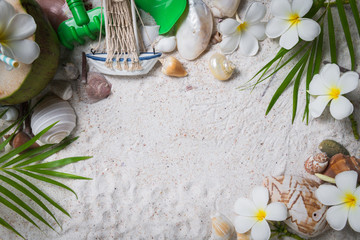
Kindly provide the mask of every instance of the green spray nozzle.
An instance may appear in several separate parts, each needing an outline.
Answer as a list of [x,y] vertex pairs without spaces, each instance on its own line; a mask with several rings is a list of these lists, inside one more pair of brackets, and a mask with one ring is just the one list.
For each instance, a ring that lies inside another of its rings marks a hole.
[[88,24],[90,21],[89,17],[86,11],[84,4],[82,0],[66,0],[66,1],[75,21],[78,26],[82,26]]

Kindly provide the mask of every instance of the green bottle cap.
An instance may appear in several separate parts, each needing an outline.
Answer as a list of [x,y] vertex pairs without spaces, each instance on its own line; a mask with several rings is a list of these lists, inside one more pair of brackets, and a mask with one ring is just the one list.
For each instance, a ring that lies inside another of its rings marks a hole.
[[67,0],[67,4],[73,15],[73,17],[75,21],[78,26],[82,26],[88,24],[90,20],[86,11],[84,4],[82,0]]

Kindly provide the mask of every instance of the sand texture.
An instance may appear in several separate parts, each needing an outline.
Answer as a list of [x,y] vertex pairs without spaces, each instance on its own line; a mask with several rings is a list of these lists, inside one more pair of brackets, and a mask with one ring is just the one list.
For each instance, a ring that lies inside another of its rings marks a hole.
[[[221,82],[213,78],[208,68],[208,60],[212,54],[219,51],[219,46],[212,46],[195,61],[182,60],[176,51],[172,54],[182,62],[189,73],[188,77],[179,79],[163,76],[160,63],[145,77],[107,77],[113,87],[111,96],[103,101],[91,104],[83,101],[79,90],[70,101],[78,116],[78,124],[74,134],[80,139],[51,159],[83,155],[94,156],[90,160],[67,166],[63,171],[93,178],[91,181],[63,181],[78,193],[79,199],[69,192],[59,188],[40,183],[41,188],[65,207],[73,218],[69,218],[52,208],[64,228],[57,233],[40,224],[44,231],[40,231],[6,209],[0,208],[1,215],[6,214],[10,220],[29,240],[114,239],[180,239],[184,240],[209,239],[211,235],[210,217],[217,205],[219,211],[233,219],[232,206],[239,196],[249,196],[251,188],[261,184],[265,176],[284,173],[310,177],[303,168],[304,161],[311,155],[318,152],[318,144],[325,139],[339,140],[354,156],[360,156],[359,143],[354,140],[349,120],[337,121],[332,118],[328,109],[320,118],[312,120],[307,127],[301,120],[305,103],[305,87],[303,78],[300,88],[298,115],[292,125],[292,85],[287,89],[269,114],[265,115],[268,104],[274,93],[293,64],[288,65],[271,80],[259,85],[252,93],[235,89],[254,75],[279,50],[278,41],[267,39],[260,43],[260,50],[256,57],[243,57],[238,50],[228,58],[238,67],[234,76],[229,82]],[[337,33],[339,64],[349,69],[350,61],[344,36]],[[330,231],[315,239],[360,239],[348,226],[343,232]],[[63,62],[72,61],[80,67],[81,51],[89,48],[80,47],[63,59]],[[355,102],[355,117],[360,121],[359,89],[348,96]],[[16,239],[14,234],[1,228],[1,239]],[[352,32],[356,33],[356,26],[351,17],[350,22]],[[339,19],[334,8],[335,24],[339,28]],[[354,46],[359,46],[359,36],[354,37]],[[245,8],[250,1],[243,0],[240,7]],[[360,59],[360,49],[356,47],[356,56]],[[329,52],[325,50],[325,59],[330,60]],[[346,11],[350,16],[351,12],[347,6]],[[266,0],[267,7],[271,1]],[[356,71],[360,71],[359,63]],[[266,20],[270,18],[267,12]]]

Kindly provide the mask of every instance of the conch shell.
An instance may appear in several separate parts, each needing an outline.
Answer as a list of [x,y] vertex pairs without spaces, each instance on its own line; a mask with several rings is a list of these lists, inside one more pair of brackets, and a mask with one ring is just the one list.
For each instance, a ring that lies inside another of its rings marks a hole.
[[327,167],[329,163],[329,159],[327,155],[324,153],[321,153],[317,154],[308,158],[305,162],[304,166],[306,171],[311,174],[320,173],[324,172]]
[[314,237],[322,233],[327,230],[326,213],[327,207],[317,200],[315,193],[320,184],[317,182],[310,179],[300,177],[285,175],[286,176],[274,177],[267,177],[264,181],[264,186],[268,188],[270,195],[271,202],[281,202],[285,204],[288,209],[289,215],[288,219],[283,222],[293,231],[302,236],[307,237]]
[[340,153],[335,155],[330,159],[329,165],[323,174],[324,175],[329,176],[327,177],[335,178],[336,175],[344,171],[348,171],[353,170],[357,172],[359,176],[358,177],[358,181],[360,181],[360,160],[352,156],[347,156]]
[[55,96],[47,96],[39,105],[35,107],[34,111],[31,118],[31,126],[33,134],[35,135],[39,133],[47,127],[56,122],[59,122],[47,132],[38,139],[43,143],[48,144],[53,144],[61,142],[64,138],[68,136],[76,126],[76,115],[74,110],[68,102],[61,99]]
[[179,77],[184,77],[188,75],[187,71],[185,69],[182,65],[175,57],[169,56],[164,59],[160,59],[160,63],[161,62],[163,66],[162,69],[162,73],[168,76]]
[[227,217],[220,213],[216,213],[211,219],[212,221],[213,239],[216,240],[230,240],[234,234],[235,229],[233,225],[229,219]]
[[220,18],[229,17],[233,17],[237,10],[240,3],[240,0],[211,0],[209,4],[209,6],[214,16],[215,17]]
[[218,53],[214,53],[210,58],[209,62],[209,66],[210,70],[214,77],[220,80],[224,81],[229,79],[232,75],[235,69],[235,65],[222,54]]

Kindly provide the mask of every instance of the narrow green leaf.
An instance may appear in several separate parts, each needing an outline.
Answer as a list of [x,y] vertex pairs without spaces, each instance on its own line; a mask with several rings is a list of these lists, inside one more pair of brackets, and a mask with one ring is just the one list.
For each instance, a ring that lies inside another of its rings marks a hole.
[[318,1],[313,1],[313,5],[309,12],[303,17],[307,18],[313,18],[314,15],[315,17],[315,15],[324,5],[325,0],[316,0]]
[[310,95],[308,92],[310,83],[313,77],[313,72],[314,62],[316,50],[316,41],[313,41],[311,52],[308,64],[307,74],[306,79],[306,101],[304,113],[303,117],[303,121],[304,121],[306,117],[306,124],[308,124],[309,115],[309,111]]
[[5,170],[4,172],[8,174],[22,182],[30,188],[35,192],[41,196],[51,204],[62,212],[66,215],[70,217],[70,214],[63,208],[52,199],[43,192],[33,184],[24,178],[12,172]]
[[55,229],[40,215],[29,206],[17,196],[11,192],[7,189],[0,185],[0,192],[13,201],[26,210],[32,215],[38,219],[50,228],[55,231]]
[[90,178],[88,178],[76,175],[65,173],[55,171],[47,170],[42,170],[35,168],[31,167],[25,167],[22,169],[37,173],[50,176],[62,178],[71,179],[88,180],[93,180]]
[[29,167],[34,168],[40,169],[43,168],[49,169],[52,168],[57,168],[65,166],[69,164],[74,163],[92,158],[93,157],[87,156],[83,156],[81,157],[74,157],[66,158],[50,162],[39,164],[29,166]]
[[18,164],[13,167],[15,168],[25,166],[35,162],[41,161],[47,158],[60,151],[78,139],[78,137],[76,137],[71,139],[69,138],[68,138],[63,141],[58,145],[54,148],[49,150],[50,151],[45,152],[34,157]]
[[352,10],[355,21],[359,35],[360,37],[360,16],[358,8],[356,2],[356,0],[349,0],[350,5]]
[[60,226],[59,222],[57,220],[53,214],[42,202],[42,201],[31,192],[27,189],[18,183],[9,178],[6,177],[2,175],[0,175],[0,179],[21,192],[27,196],[36,203],[53,218],[58,225]]
[[340,19],[343,29],[348,47],[349,52],[351,61],[351,70],[355,71],[355,56],[353,44],[350,30],[348,22],[344,8],[343,1],[341,0],[336,0],[336,2]]
[[9,109],[8,108],[6,109],[0,113],[0,119],[5,116],[5,115]]
[[1,225],[8,229],[12,231],[19,236],[24,239],[26,239],[18,232],[9,224],[2,218],[0,216],[0,225]]
[[52,184],[60,187],[72,192],[76,197],[78,200],[78,197],[74,190],[73,190],[65,185],[55,180],[39,175],[26,171],[18,169],[15,170],[23,174],[38,180]]
[[323,25],[321,25],[321,31],[318,37],[317,44],[315,59],[313,75],[317,74],[320,72],[321,62],[322,64],[323,52],[323,35],[324,37]]
[[292,119],[292,123],[294,123],[295,118],[297,110],[298,97],[298,93],[302,76],[307,62],[307,58],[302,65],[302,66],[295,80],[294,86],[293,97],[293,110]]
[[331,7],[330,8],[329,6],[327,15],[328,17],[328,28],[329,42],[331,58],[331,62],[336,64],[337,62],[336,44],[336,40],[334,24],[333,19]]
[[300,60],[289,73],[284,80],[275,93],[273,97],[270,102],[266,112],[266,115],[270,112],[272,108],[278,99],[290,83],[296,74],[299,70],[302,65],[307,59],[309,55],[309,49],[303,56]]

